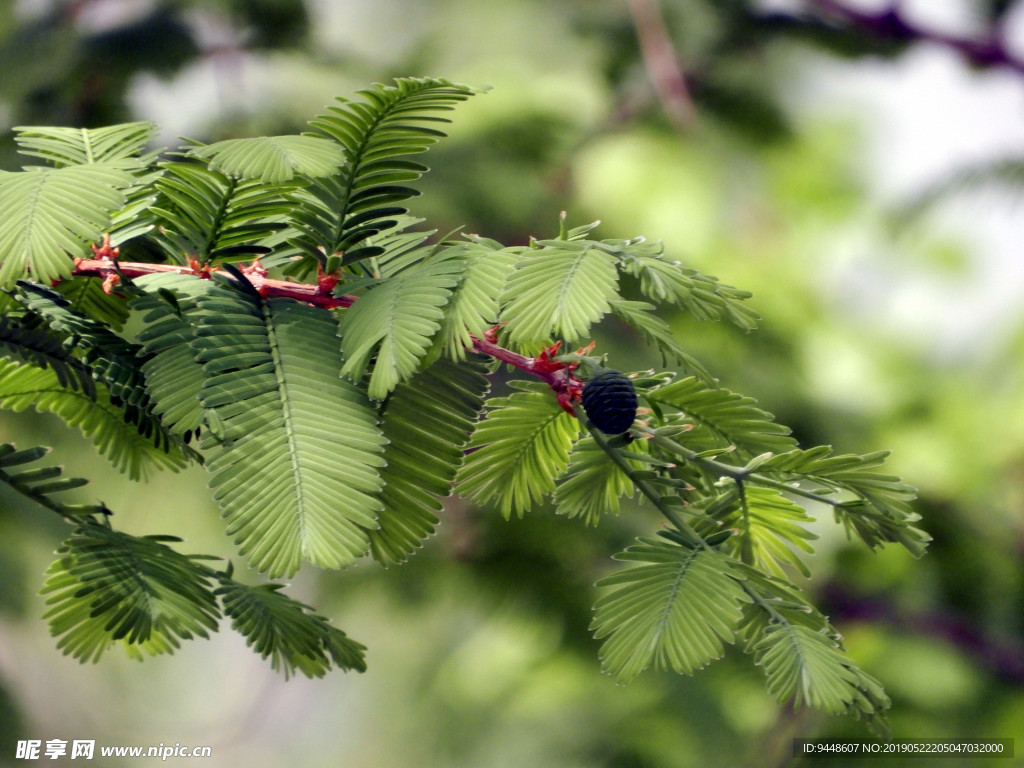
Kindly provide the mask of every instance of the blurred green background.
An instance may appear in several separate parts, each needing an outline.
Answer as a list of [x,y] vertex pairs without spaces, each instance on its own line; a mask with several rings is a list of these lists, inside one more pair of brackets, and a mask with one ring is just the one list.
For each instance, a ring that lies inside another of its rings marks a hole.
[[[154,119],[163,126],[162,143],[294,131],[332,99],[395,76],[432,75],[494,88],[459,108],[447,139],[426,157],[433,169],[412,209],[443,233],[459,227],[513,244],[554,234],[561,209],[573,226],[601,218],[598,236],[659,238],[683,262],[753,292],[763,327],[750,334],[669,316],[681,340],[731,389],[755,396],[807,445],[827,442],[843,452],[894,448],[891,467],[921,489],[920,511],[935,542],[920,562],[896,550],[873,554],[850,544],[823,513],[809,589],[846,638],[849,651],[892,695],[895,737],[1011,737],[1024,753],[1024,280],[1019,213],[1024,193],[1024,64],[1024,3],[1000,0],[842,3],[776,0],[220,0],[0,2],[0,162],[16,168],[8,128],[28,124],[95,126],[133,119]],[[610,568],[609,556],[654,522],[632,506],[594,530],[540,511],[519,522],[454,499],[446,506],[441,533],[406,566],[385,570],[368,563],[338,574],[303,570],[289,589],[369,647],[369,673],[284,681],[228,631],[141,664],[113,654],[91,667],[59,655],[42,620],[41,575],[66,530],[61,522],[0,497],[0,765],[12,763],[16,739],[93,739],[103,745],[211,745],[216,766],[631,767],[789,765],[792,737],[868,736],[859,724],[778,706],[765,692],[761,673],[736,651],[691,678],[650,672],[626,688],[601,675],[588,625],[594,580]],[[0,441],[51,445],[68,474],[91,478],[84,497],[104,500],[130,534],[171,533],[187,537],[186,551],[235,556],[198,469],[133,484],[106,467],[84,440],[47,416],[2,414]],[[656,367],[658,357],[610,325],[597,338],[617,369]],[[968,56],[956,40],[982,40],[997,31],[1004,42],[993,57]],[[919,761],[930,766],[974,764],[962,758]]]

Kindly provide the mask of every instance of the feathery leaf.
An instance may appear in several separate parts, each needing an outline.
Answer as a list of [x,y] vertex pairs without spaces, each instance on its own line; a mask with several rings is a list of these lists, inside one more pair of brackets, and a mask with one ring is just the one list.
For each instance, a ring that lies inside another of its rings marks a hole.
[[214,261],[234,261],[267,253],[271,248],[261,242],[267,236],[284,228],[293,206],[286,194],[296,186],[294,182],[269,183],[250,179],[239,180],[210,168],[195,160],[183,159],[159,164],[163,174],[154,183],[160,195],[150,209],[160,227],[160,234],[157,238],[169,257],[183,264],[189,256],[203,263]]
[[199,300],[201,315],[194,346],[206,376],[200,398],[210,423],[201,443],[204,449],[216,447],[216,453],[206,464],[217,501],[228,524],[227,529],[256,568],[275,576],[294,573],[303,558],[321,567],[336,568],[349,564],[368,550],[367,529],[375,528],[380,501],[383,437],[364,393],[338,376],[341,362],[331,313],[285,299],[262,300],[256,293],[218,287]]
[[276,183],[288,181],[301,176],[316,177],[332,175],[345,163],[345,154],[337,144],[331,141],[307,135],[285,135],[281,136],[230,139],[195,147],[189,150],[188,155],[208,160],[210,169],[238,178],[257,180],[266,183]]
[[723,544],[723,550],[740,560],[768,572],[783,576],[782,565],[791,565],[807,578],[811,572],[796,550],[812,554],[813,548],[806,542],[818,538],[802,525],[812,521],[803,508],[789,499],[776,489],[743,484],[737,486],[710,503],[717,508],[716,517],[725,529],[735,529],[735,534]]
[[848,496],[832,506],[836,517],[850,534],[855,534],[873,549],[885,542],[899,542],[916,557],[923,556],[931,536],[913,525],[921,516],[913,510],[911,503],[917,496],[916,489],[895,476],[874,471],[888,457],[888,451],[883,451],[862,455],[851,454],[833,455],[829,447],[821,446],[807,450],[794,450],[771,457],[758,467],[759,473],[788,480],[799,479],[830,491],[840,491]]
[[682,423],[693,423],[696,428],[685,436],[685,446],[698,451],[734,446],[740,456],[749,457],[768,451],[785,451],[794,448],[796,444],[787,427],[774,422],[772,415],[758,408],[754,399],[712,386],[694,377],[689,377],[651,391],[647,396],[650,401],[670,405],[682,411]]
[[345,363],[340,373],[356,382],[362,378],[371,360],[375,358],[367,392],[372,399],[383,399],[401,382],[414,373],[428,350],[434,335],[439,330],[452,289],[459,281],[464,264],[460,259],[442,256],[424,261],[385,279],[369,290],[351,307],[344,311],[338,329]]
[[113,404],[106,386],[97,383],[95,396],[63,387],[54,371],[0,359],[0,407],[18,412],[31,408],[39,412],[53,412],[70,426],[78,428],[114,466],[134,479],[144,478],[152,468],[179,470],[186,462],[180,441],[154,443],[154,438],[143,434],[134,426],[125,421],[123,407]]
[[132,311],[141,315],[144,325],[138,336],[142,352],[147,358],[141,367],[153,404],[153,411],[160,415],[172,433],[179,436],[197,432],[203,423],[203,412],[199,396],[205,378],[202,365],[197,361],[190,345],[198,319],[198,302],[213,286],[212,282],[195,276],[166,273],[145,276],[134,281],[134,286],[144,292],[132,300]]
[[88,505],[68,504],[52,498],[53,494],[83,486],[88,483],[85,479],[70,477],[61,477],[63,471],[59,466],[35,467],[28,469],[18,469],[25,465],[37,461],[47,454],[50,449],[45,447],[39,447],[18,451],[13,444],[3,442],[0,446],[0,481],[36,503],[64,517],[78,519],[83,516],[104,514],[105,508],[101,505]]
[[156,135],[159,127],[153,122],[134,122],[90,129],[62,127],[15,126],[16,138],[19,154],[41,158],[58,167],[103,163],[130,170],[142,168],[153,156],[138,157]]
[[744,303],[753,294],[721,283],[715,278],[683,266],[680,262],[665,258],[662,245],[658,243],[649,243],[640,238],[630,241],[623,241],[618,249],[620,269],[639,278],[642,292],[657,303],[668,302],[684,307],[701,320],[718,320],[723,316],[745,331],[756,327],[759,315]]
[[769,692],[780,702],[792,701],[796,707],[807,705],[834,715],[846,715],[855,717],[872,716],[889,707],[890,702],[876,679],[864,672],[840,650],[837,642],[831,637],[799,624],[775,623],[767,626],[753,648],[756,663],[763,668],[767,679]]
[[570,450],[579,433],[578,421],[560,408],[553,392],[542,382],[513,381],[508,384],[518,391],[508,397],[494,398],[487,401],[487,417],[474,432],[467,449],[469,453],[457,476],[457,491],[481,504],[494,500],[505,517],[520,516],[549,493],[555,490],[555,478],[562,474],[567,466]]
[[37,366],[53,370],[60,385],[73,390],[80,390],[90,397],[95,397],[95,386],[92,376],[92,369],[78,358],[65,345],[63,339],[47,329],[38,318],[7,315],[0,317],[0,346],[6,354]]
[[457,244],[451,248],[465,263],[462,279],[453,291],[444,316],[437,342],[445,354],[457,360],[463,360],[472,344],[472,335],[480,336],[497,321],[499,313],[499,302],[509,270],[519,257],[513,250],[503,249],[498,243],[481,238],[472,238],[470,242]]
[[628,682],[650,666],[689,674],[724,654],[724,644],[733,642],[735,629],[742,615],[741,605],[750,599],[728,572],[731,559],[713,550],[687,548],[674,543],[649,539],[640,540],[615,558],[643,564],[600,579],[598,587],[618,587],[615,591],[600,598],[596,604],[592,629],[597,639],[606,639],[600,652],[604,669],[618,677],[621,682]]
[[247,586],[221,576],[221,585],[214,592],[222,601],[225,615],[231,618],[233,628],[245,637],[248,645],[264,659],[270,658],[274,671],[283,671],[286,679],[297,670],[310,678],[322,678],[333,665],[346,670],[365,671],[364,647],[333,626],[323,617],[314,613],[312,608],[279,592],[283,584]]
[[675,338],[668,323],[653,312],[657,309],[652,303],[616,299],[611,302],[612,311],[618,318],[638,332],[647,342],[655,345],[661,354],[664,365],[677,364],[706,383],[713,384],[713,379],[704,366],[695,358],[689,354]]
[[124,189],[132,184],[135,178],[126,171],[109,165],[97,164],[31,170],[0,174],[0,210],[5,211],[0,223],[0,287],[10,287],[19,279],[29,277],[42,284],[70,276],[73,258],[90,255],[89,244],[98,240],[110,221],[111,214],[124,203]]
[[[573,518],[580,517],[588,525],[596,526],[604,515],[619,513],[621,496],[633,497],[634,491],[633,481],[595,441],[592,436],[587,436],[577,442],[572,451],[567,471],[559,479],[554,498],[557,513]],[[634,441],[621,449],[613,447],[632,468],[640,470],[640,464],[630,459],[631,455],[643,453],[645,449],[644,441]]]
[[365,240],[394,225],[394,217],[407,211],[399,204],[419,193],[403,183],[419,178],[428,168],[405,158],[425,151],[446,134],[425,124],[443,124],[449,121],[435,113],[450,111],[456,103],[466,100],[474,92],[470,88],[439,79],[398,79],[393,87],[381,85],[360,91],[361,101],[338,100],[338,104],[309,122],[315,130],[337,142],[344,149],[347,160],[340,173],[327,179],[319,179],[294,195],[299,205],[293,224],[298,234],[292,242],[314,258],[341,253],[345,264],[375,255],[378,251],[360,246]]
[[180,640],[208,636],[208,632],[216,630],[219,611],[209,583],[213,573],[189,556],[179,554],[161,542],[180,539],[156,536],[134,537],[95,523],[83,523],[64,543],[58,551],[61,555],[47,570],[48,578],[42,592],[49,608],[43,617],[50,620],[51,635],[61,637],[57,647],[81,661],[97,661],[105,650],[119,640],[130,652],[134,645],[152,654],[171,653],[180,646]]
[[617,298],[618,279],[614,257],[602,249],[574,242],[545,241],[546,245],[539,248],[521,249],[521,257],[515,271],[509,277],[505,288],[502,320],[507,322],[506,332],[511,342],[522,347],[535,346],[551,338],[580,339],[587,333],[591,325],[601,319],[611,308],[611,301]]
[[458,364],[443,357],[433,365],[399,385],[385,403],[383,433],[389,442],[383,455],[387,465],[382,472],[384,487],[380,497],[384,507],[379,516],[380,528],[369,532],[372,555],[381,564],[404,562],[434,530],[438,521],[435,513],[442,507],[440,498],[449,495],[456,472],[463,460],[463,448],[469,439],[484,403],[483,397],[489,387],[484,367],[478,359],[471,359]]

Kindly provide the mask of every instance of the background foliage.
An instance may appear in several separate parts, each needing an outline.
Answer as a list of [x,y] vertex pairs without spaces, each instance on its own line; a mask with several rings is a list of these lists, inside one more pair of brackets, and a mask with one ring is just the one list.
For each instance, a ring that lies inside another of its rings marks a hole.
[[[660,4],[669,38],[691,79],[684,99],[660,98],[648,85],[652,27],[647,3],[349,3],[180,2],[123,4],[99,1],[3,5],[3,130],[21,124],[101,125],[125,119],[154,119],[171,132],[208,140],[296,130],[335,96],[392,75],[433,74],[495,88],[462,107],[450,139],[434,150],[413,213],[519,244],[552,231],[551,211],[566,209],[578,224],[601,216],[603,236],[656,235],[690,264],[754,292],[762,328],[752,334],[666,315],[674,330],[730,389],[753,394],[806,444],[830,443],[843,452],[894,448],[893,470],[925,490],[919,508],[935,541],[923,561],[895,551],[868,554],[822,528],[814,563],[819,603],[845,637],[851,653],[890,692],[894,735],[1024,737],[1020,458],[1022,352],[1019,313],[1002,313],[988,329],[955,345],[935,343],[935,328],[948,328],[949,305],[916,305],[923,321],[893,311],[914,285],[939,283],[969,293],[985,252],[982,244],[943,225],[944,206],[992,206],[992,198],[963,197],[985,186],[1013,190],[1013,157],[1002,157],[995,174],[968,168],[952,198],[922,187],[881,206],[863,158],[872,115],[838,116],[806,107],[807,73],[842,60],[899,67],[923,50],[942,57],[973,84],[1016,73],[1012,63],[973,69],[960,50],[836,17],[836,25],[798,24],[764,4],[691,0]],[[5,503],[0,551],[0,676],[8,711],[2,738],[94,737],[104,743],[209,743],[222,764],[277,765],[286,755],[310,765],[618,765],[786,764],[790,736],[860,735],[859,727],[803,710],[797,717],[774,706],[760,676],[736,655],[690,679],[649,673],[623,689],[599,674],[590,625],[591,584],[606,572],[607,556],[647,530],[628,508],[582,537],[577,524],[551,514],[522,521],[460,502],[446,506],[440,535],[405,567],[299,575],[291,591],[334,617],[371,647],[372,674],[283,683],[227,634],[140,665],[111,657],[93,669],[56,655],[40,621],[39,576],[65,532]],[[94,481],[129,533],[145,534],[187,510],[210,525],[189,544],[190,552],[223,549],[217,512],[202,492],[205,478],[160,473],[147,485],[123,483],[57,422],[27,412],[3,420],[3,442],[56,444],[53,460]],[[1020,15],[1015,2],[966,3],[953,32],[963,35]],[[633,339],[606,334],[599,341],[625,369],[649,364]],[[925,193],[940,200],[894,234],[890,217]]]

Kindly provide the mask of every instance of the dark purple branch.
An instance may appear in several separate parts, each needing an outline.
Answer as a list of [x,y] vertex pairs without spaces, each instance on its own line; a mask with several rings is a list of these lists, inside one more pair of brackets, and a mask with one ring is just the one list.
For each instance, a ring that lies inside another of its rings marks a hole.
[[839,20],[852,25],[877,38],[900,42],[929,41],[956,50],[972,65],[987,68],[1003,66],[1013,70],[1019,74],[1024,74],[1024,61],[1007,50],[999,28],[992,29],[982,38],[959,37],[921,28],[908,21],[896,6],[878,13],[870,13],[853,9],[836,0],[810,0],[812,6]]
[[1014,684],[1024,683],[1024,648],[1010,639],[993,637],[976,624],[964,618],[944,613],[913,613],[902,610],[883,597],[874,597],[857,594],[835,583],[831,583],[824,591],[823,599],[834,622],[846,620],[878,622],[900,630],[942,638],[979,662],[1002,681]]

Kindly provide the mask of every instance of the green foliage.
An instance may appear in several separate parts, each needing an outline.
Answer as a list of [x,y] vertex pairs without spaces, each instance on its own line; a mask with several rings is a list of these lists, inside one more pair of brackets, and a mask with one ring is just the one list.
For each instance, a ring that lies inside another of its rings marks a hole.
[[192,149],[189,154],[209,161],[209,169],[242,179],[252,179],[271,184],[289,181],[299,176],[312,178],[332,175],[341,167],[346,157],[337,145],[329,141],[310,136],[275,136],[243,139],[230,139]]
[[[590,435],[580,440],[573,450],[568,468],[558,480],[554,500],[558,514],[582,518],[588,525],[597,525],[602,517],[608,514],[618,514],[620,509],[620,498],[633,497],[635,489],[632,479],[616,462],[614,455],[610,453]],[[633,441],[623,448],[623,454],[643,453],[647,444],[642,441]],[[626,466],[635,472],[642,471],[642,463],[631,461],[623,456]]]
[[760,465],[759,471],[767,475],[791,479],[802,479],[808,483],[817,485],[823,493],[841,492],[847,498],[832,504],[836,518],[843,524],[849,534],[858,536],[872,549],[886,542],[898,542],[917,557],[923,555],[930,537],[912,524],[921,519],[910,504],[916,497],[916,489],[892,475],[873,471],[883,464],[889,452],[881,451],[864,455],[833,455],[830,447],[820,446],[806,450],[794,450],[769,458]]
[[89,253],[89,243],[98,241],[113,212],[125,201],[124,189],[134,181],[130,173],[112,165],[93,164],[40,169],[29,169],[18,173],[4,172],[0,176],[0,208],[5,212],[0,224],[0,286],[10,287],[19,279],[29,276],[41,283],[59,280],[70,276],[72,263],[67,256],[86,257]]
[[52,369],[62,387],[82,390],[91,396],[95,396],[95,386],[93,382],[91,369],[69,351],[61,339],[39,323],[36,319],[11,315],[0,318],[0,344],[8,355],[43,368]]
[[346,162],[340,173],[325,180],[316,180],[295,195],[299,208],[293,222],[296,232],[293,242],[314,260],[322,263],[327,256],[337,254],[345,265],[382,253],[376,246],[364,244],[366,240],[389,228],[406,209],[398,204],[419,193],[404,183],[420,177],[428,168],[407,158],[423,152],[446,134],[432,126],[450,122],[436,113],[449,111],[472,94],[472,89],[442,79],[397,79],[394,86],[380,86],[360,91],[361,101],[343,100],[309,122],[315,130],[337,142],[345,152]]
[[[881,732],[888,701],[879,684],[845,655],[837,632],[789,577],[810,575],[811,513],[830,508],[849,536],[871,548],[894,542],[921,556],[929,537],[915,526],[914,489],[880,469],[886,453],[834,456],[828,447],[799,448],[790,431],[751,398],[723,389],[677,339],[658,312],[667,305],[751,331],[758,321],[745,292],[680,264],[645,239],[596,240],[593,224],[559,231],[558,237],[510,247],[478,235],[432,240],[403,206],[426,167],[409,159],[438,141],[444,114],[475,91],[441,79],[410,79],[361,91],[359,101],[342,100],[310,123],[316,133],[190,144],[165,158],[145,151],[154,127],[136,123],[92,131],[22,129],[20,151],[52,165],[0,176],[0,283],[10,288],[0,323],[0,409],[49,411],[83,431],[116,467],[135,479],[152,470],[203,462],[229,535],[252,566],[272,578],[295,573],[303,563],[341,569],[368,555],[384,566],[406,561],[436,529],[444,498],[454,491],[509,518],[551,503],[556,513],[594,526],[632,497],[640,522],[648,510],[663,517],[662,539],[642,538],[615,557],[632,565],[602,579],[592,626],[606,670],[626,682],[650,667],[691,674],[737,644],[765,673],[769,692],[782,702],[862,719]],[[116,643],[135,656],[171,652],[185,639],[207,636],[224,616],[275,669],[319,678],[331,667],[364,670],[363,647],[273,583],[248,586],[170,547],[174,536],[135,537],[115,530],[106,507],[63,504],[52,495],[85,482],[33,465],[45,451],[0,446],[0,479],[10,490],[76,525],[47,574],[48,618],[64,652],[93,661]],[[628,433],[608,438],[582,413],[578,365],[597,369],[608,362],[582,350],[557,357],[560,343],[583,341],[602,320],[623,324],[684,373],[645,371],[629,375],[640,405]],[[511,393],[484,401],[491,372],[477,352],[511,364],[536,380],[510,382]],[[105,236],[127,252],[158,261],[74,262]]]
[[288,183],[270,184],[257,179],[236,179],[199,162],[183,159],[160,164],[162,174],[155,180],[155,187],[159,194],[148,210],[158,228],[157,242],[171,260],[183,264],[191,257],[202,263],[230,261],[269,253],[269,247],[255,242],[285,226],[281,219],[290,211],[290,203],[282,196],[293,186]]
[[438,522],[436,514],[442,507],[440,499],[450,494],[456,472],[463,461],[463,451],[484,404],[483,397],[489,386],[482,363],[470,360],[460,365],[444,358],[397,387],[384,406],[382,431],[387,442],[384,454],[385,466],[381,473],[384,484],[381,499],[383,506],[378,518],[379,528],[369,531],[371,551],[375,559],[382,564],[404,562],[434,530]]
[[7,359],[0,359],[0,408],[18,412],[31,408],[41,413],[48,412],[56,414],[70,426],[79,429],[112,464],[133,479],[143,478],[154,469],[180,469],[186,463],[185,446],[148,437],[126,420],[123,403],[115,402],[105,386],[97,383],[94,395],[63,385],[54,370],[23,364]]
[[510,341],[522,347],[534,347],[552,338],[562,338],[572,341],[582,339],[593,324],[610,311],[610,301],[617,297],[618,279],[613,255],[588,243],[555,241],[540,241],[533,248],[525,250],[506,286],[502,317],[507,323],[507,333]]
[[687,434],[686,445],[696,450],[734,450],[746,458],[767,451],[784,451],[796,446],[788,428],[773,421],[772,415],[758,408],[754,400],[719,388],[710,387],[695,377],[689,377],[660,388],[650,394],[649,398],[654,406],[667,405],[679,410],[678,418],[672,421],[694,428]]
[[338,329],[345,361],[340,373],[355,380],[363,378],[372,357],[374,361],[368,384],[369,396],[378,400],[385,398],[399,383],[414,373],[430,347],[434,336],[439,331],[452,288],[458,283],[464,262],[443,253],[423,260],[397,274],[385,276],[342,315]]
[[84,479],[61,477],[62,471],[60,467],[35,467],[23,470],[24,465],[36,462],[48,453],[49,449],[45,447],[37,447],[19,451],[13,444],[3,442],[0,446],[0,481],[18,493],[39,505],[55,512],[63,517],[72,518],[82,515],[101,514],[104,510],[102,506],[78,505],[67,504],[51,497],[54,494],[83,486],[88,482]]
[[153,409],[163,420],[171,434],[186,436],[199,431],[203,423],[203,410],[199,397],[204,381],[203,366],[195,357],[190,346],[198,321],[198,301],[212,286],[212,282],[190,275],[172,274],[145,275],[134,283],[141,293],[131,302],[132,310],[140,314],[143,326],[138,338],[142,355],[146,358],[140,368],[154,404]]
[[596,639],[607,638],[600,651],[604,668],[625,683],[650,666],[689,674],[722,655],[725,643],[733,642],[735,628],[742,614],[741,605],[748,597],[729,572],[729,559],[712,549],[691,549],[672,542],[644,539],[617,555],[616,559],[643,563],[600,580],[597,586],[618,588],[597,601],[593,625]]
[[467,348],[471,347],[473,336],[481,336],[498,318],[501,306],[500,301],[509,272],[517,260],[515,252],[505,249],[495,241],[474,236],[466,236],[469,241],[452,247],[453,255],[464,262],[461,279],[453,290],[448,302],[436,343],[446,355],[456,360],[464,359]]
[[551,391],[543,384],[537,382],[515,381],[509,384],[519,390],[508,397],[494,398],[487,402],[488,416],[474,432],[468,447],[471,452],[460,470],[457,480],[457,491],[481,503],[494,502],[505,517],[520,516],[555,488],[555,478],[565,470],[569,459],[569,452],[578,434],[578,427],[574,419],[561,409]]
[[16,297],[32,315],[39,317],[52,330],[62,335],[66,346],[84,348],[82,362],[90,369],[93,377],[106,385],[112,397],[124,403],[126,408],[126,420],[138,424],[148,416],[145,412],[149,399],[142,374],[138,370],[136,348],[101,322],[92,319],[70,308],[71,302],[61,294],[32,283],[21,281]]
[[756,328],[758,316],[744,301],[751,297],[750,293],[721,283],[715,278],[683,266],[680,262],[666,258],[661,244],[648,243],[640,238],[632,241],[622,241],[617,250],[621,270],[640,279],[641,290],[649,298],[659,304],[664,303],[676,304],[686,309],[699,319],[706,320],[726,319],[745,330]]
[[50,565],[42,592],[46,596],[51,630],[63,652],[82,661],[98,661],[105,651],[118,644],[133,658],[174,652],[183,640],[209,636],[217,627],[222,615],[231,619],[232,627],[245,637],[249,646],[287,676],[297,670],[309,677],[321,677],[333,667],[365,671],[364,648],[307,606],[280,593],[281,584],[247,586],[232,579],[230,571],[216,572],[199,562],[210,557],[180,554],[166,544],[181,540],[171,536],[129,536],[94,520],[81,523],[57,552],[61,556]]
[[222,600],[224,614],[231,618],[233,628],[245,637],[249,646],[265,659],[269,657],[273,670],[284,672],[286,678],[297,670],[309,677],[322,677],[333,667],[365,671],[364,647],[333,626],[323,617],[313,613],[313,609],[280,593],[281,584],[247,586],[222,577],[222,585],[214,592]]
[[784,566],[790,566],[807,578],[812,574],[797,550],[810,554],[814,550],[807,542],[818,537],[805,528],[805,524],[812,521],[805,509],[777,489],[736,484],[720,497],[710,501],[708,512],[712,511],[723,526],[736,532],[722,544],[724,550],[766,572],[785,577]]
[[384,439],[365,393],[339,376],[341,364],[331,315],[288,299],[264,300],[253,291],[216,288],[199,300],[200,319],[194,342],[197,361],[203,364],[204,380],[199,396],[208,423],[201,445],[212,454],[206,465],[212,476],[210,485],[228,523],[227,530],[257,567],[273,575],[294,574],[303,559],[323,567],[343,567],[365,553],[369,546],[367,530],[377,527]]
[[711,383],[712,377],[700,362],[686,351],[674,336],[667,322],[655,314],[656,306],[646,302],[617,299],[611,303],[611,310],[617,318],[638,332],[642,338],[657,348],[661,355],[663,365],[678,365],[697,376],[704,382]]
[[13,128],[17,133],[15,140],[22,155],[39,158],[58,168],[97,164],[108,164],[129,170],[140,170],[153,158],[140,156],[156,135],[159,126],[150,122],[136,122],[91,129],[56,127],[22,126]]
[[767,675],[769,692],[782,701],[793,700],[796,706],[811,706],[835,715],[845,714],[853,715],[859,710],[874,711],[874,705],[868,701],[862,689],[867,688],[870,692],[880,696],[882,688],[874,679],[864,673],[840,651],[838,643],[833,639],[802,625],[790,624],[779,624],[768,627],[754,649],[755,658]]
[[75,530],[58,551],[61,557],[49,566],[47,581],[42,591],[50,607],[44,617],[50,619],[51,634],[62,637],[57,646],[81,661],[97,661],[105,650],[118,640],[138,655],[137,647],[152,655],[172,652],[180,646],[180,641],[205,636],[216,628],[219,611],[207,583],[211,574],[209,570],[166,546],[164,542],[181,540],[167,536],[133,537],[94,522],[85,522]]

